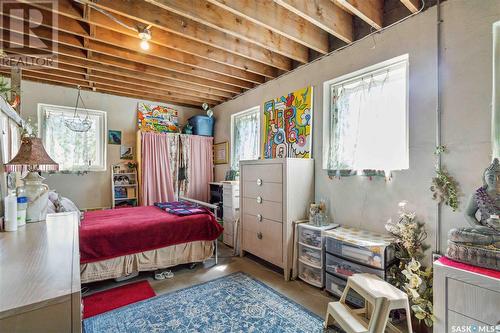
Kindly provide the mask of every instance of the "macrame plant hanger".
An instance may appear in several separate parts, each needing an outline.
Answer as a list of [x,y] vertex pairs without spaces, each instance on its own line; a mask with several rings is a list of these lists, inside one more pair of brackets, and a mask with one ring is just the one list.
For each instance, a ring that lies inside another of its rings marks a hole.
[[[84,102],[81,96],[81,88],[82,87],[78,86],[78,91],[75,108],[73,118],[65,120],[65,126],[72,131],[77,132],[86,132],[90,130],[92,123],[89,118],[89,114]],[[81,118],[78,112],[78,107],[80,100],[86,113],[85,118]]]

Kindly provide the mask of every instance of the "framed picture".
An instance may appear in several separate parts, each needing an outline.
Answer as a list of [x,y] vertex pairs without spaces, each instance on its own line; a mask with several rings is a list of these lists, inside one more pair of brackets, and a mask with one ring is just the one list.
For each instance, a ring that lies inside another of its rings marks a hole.
[[226,164],[229,162],[229,158],[228,154],[229,150],[229,146],[228,141],[223,142],[214,144],[213,148],[214,152],[214,164]]
[[133,158],[133,147],[126,146],[122,145],[120,148],[120,159],[128,160],[132,160]]
[[122,145],[121,144],[122,131],[112,130],[108,130],[108,144]]

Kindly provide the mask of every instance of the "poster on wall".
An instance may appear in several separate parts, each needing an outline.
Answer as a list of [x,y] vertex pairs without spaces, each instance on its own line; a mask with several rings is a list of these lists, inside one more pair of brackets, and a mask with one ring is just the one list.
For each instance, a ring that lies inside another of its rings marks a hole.
[[313,112],[312,97],[313,87],[309,86],[286,95],[264,103],[263,122],[263,141],[262,158],[266,159],[291,157],[294,158],[310,158],[312,146],[312,116]]
[[149,131],[162,133],[169,132],[178,132],[178,111],[172,108],[164,106],[145,103],[140,102],[142,103],[138,103],[138,127],[143,131]]

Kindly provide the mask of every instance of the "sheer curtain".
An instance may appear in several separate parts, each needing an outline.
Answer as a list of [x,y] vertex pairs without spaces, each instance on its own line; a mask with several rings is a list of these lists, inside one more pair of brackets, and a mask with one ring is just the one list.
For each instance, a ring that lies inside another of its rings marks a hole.
[[232,156],[232,162],[231,169],[235,170],[239,170],[239,160],[250,160],[259,158],[260,144],[260,111],[258,107],[246,112],[233,116],[233,140],[232,145],[233,149]]
[[209,188],[209,182],[213,182],[213,138],[193,135],[186,137],[189,142],[188,144],[189,150],[189,158],[187,162],[187,173],[188,183],[186,191],[187,197],[201,201],[208,202],[210,197]]
[[405,169],[409,167],[408,153],[407,120],[407,93],[406,62],[375,72],[331,86],[330,127],[330,135],[327,168],[331,170],[380,170],[387,171]]
[[141,145],[142,163],[141,167],[142,171],[141,192],[141,204],[145,206],[152,205],[157,202],[167,202],[176,200],[175,193],[176,170],[178,134],[158,134],[150,132],[143,132],[142,135]]

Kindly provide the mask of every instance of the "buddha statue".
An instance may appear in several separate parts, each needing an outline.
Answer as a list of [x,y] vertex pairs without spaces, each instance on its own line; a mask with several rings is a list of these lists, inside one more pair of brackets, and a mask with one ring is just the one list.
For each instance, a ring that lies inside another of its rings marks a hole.
[[496,157],[491,164],[483,173],[483,186],[477,189],[474,194],[470,196],[465,211],[465,217],[470,227],[451,229],[448,235],[448,243],[447,256],[453,259],[489,268],[500,269],[500,165],[499,161]]

